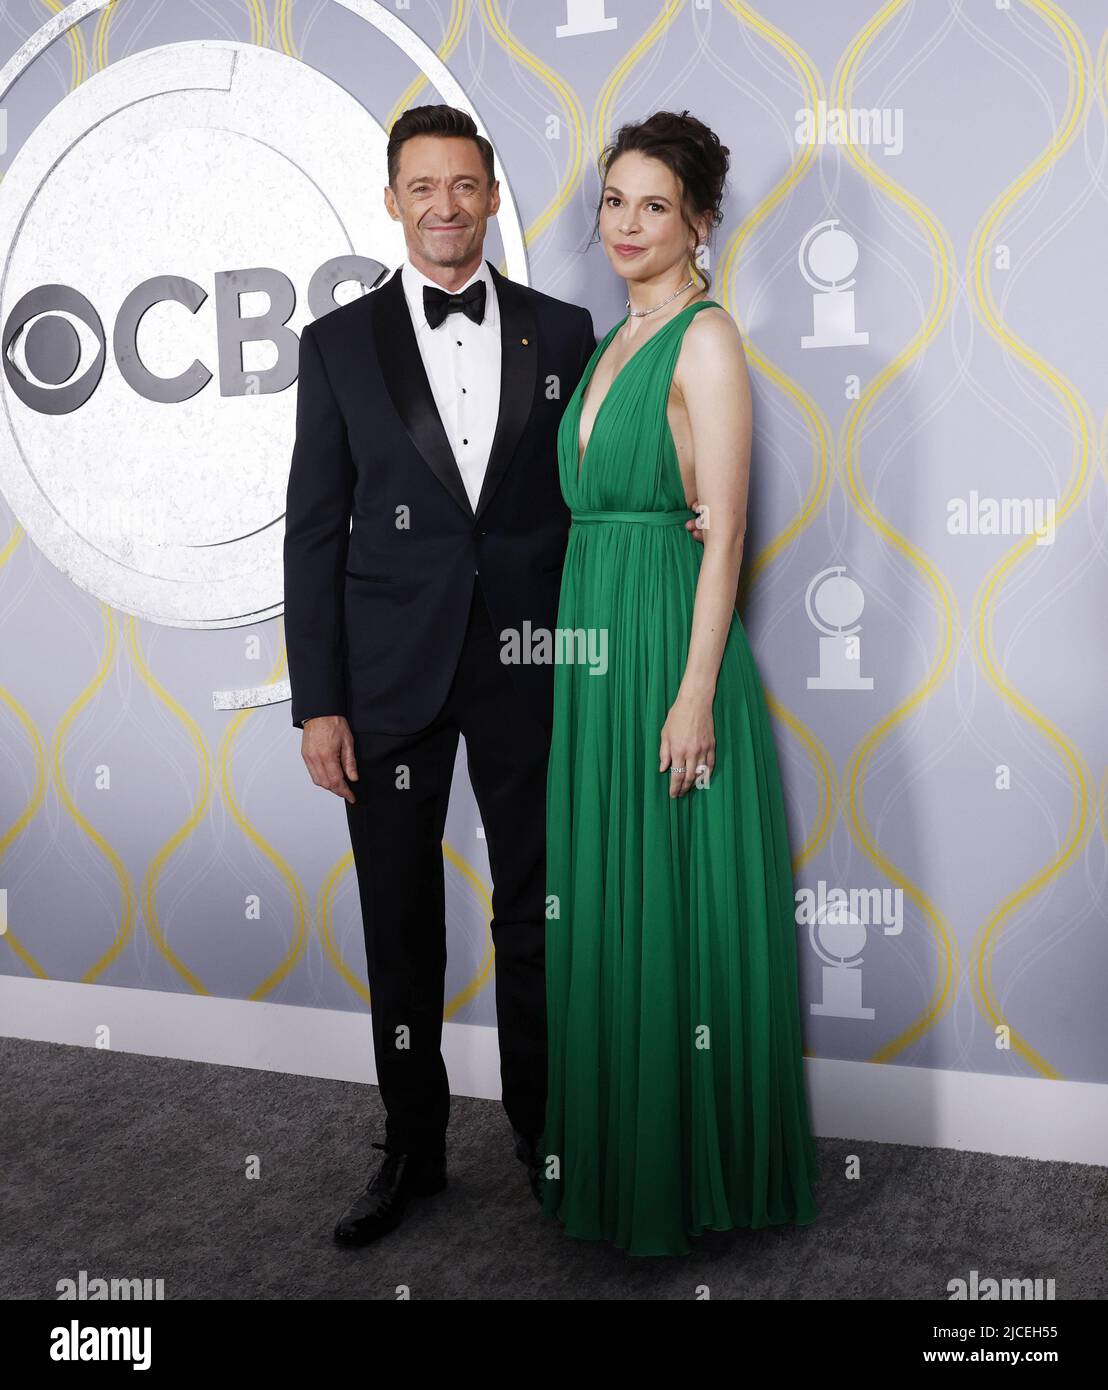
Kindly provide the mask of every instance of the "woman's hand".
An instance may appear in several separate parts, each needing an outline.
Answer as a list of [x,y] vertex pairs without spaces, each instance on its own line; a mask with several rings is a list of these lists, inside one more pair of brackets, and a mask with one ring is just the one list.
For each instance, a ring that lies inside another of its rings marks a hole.
[[669,712],[661,733],[660,746],[660,772],[669,771],[669,794],[671,798],[683,796],[695,786],[698,774],[707,771],[709,783],[715,760],[715,741],[711,699],[679,694]]

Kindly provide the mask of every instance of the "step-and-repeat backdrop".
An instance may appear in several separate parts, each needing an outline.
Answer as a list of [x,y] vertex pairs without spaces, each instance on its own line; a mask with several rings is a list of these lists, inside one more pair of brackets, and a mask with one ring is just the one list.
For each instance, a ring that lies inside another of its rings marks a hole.
[[[309,783],[291,724],[282,625],[282,516],[294,421],[299,329],[379,281],[405,250],[382,205],[387,129],[406,106],[442,100],[470,110],[497,150],[503,203],[487,254],[506,274],[590,309],[601,334],[623,313],[620,285],[591,234],[599,187],[595,155],[623,121],[686,107],[714,128],[733,153],[725,220],[708,255],[715,293],[743,328],[755,395],[755,445],[741,609],[772,707],[793,837],[805,1044],[810,1055],[1034,1077],[1108,1081],[1106,794],[1105,173],[1108,88],[1103,8],[1094,0],[799,4],[770,0],[151,0],[143,5],[5,0],[0,28],[0,306],[4,374],[0,386],[0,973],[357,1011],[369,1007],[357,891],[342,802]],[[449,933],[448,1020],[494,1025],[489,863],[462,747],[444,847]]]

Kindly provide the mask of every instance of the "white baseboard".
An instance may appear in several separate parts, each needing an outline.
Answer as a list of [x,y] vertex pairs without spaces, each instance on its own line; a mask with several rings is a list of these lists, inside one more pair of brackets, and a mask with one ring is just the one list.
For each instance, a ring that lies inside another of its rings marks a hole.
[[[0,976],[0,1035],[80,1046],[96,1046],[97,1030],[107,1027],[112,1050],[366,1083],[376,1081],[369,1014],[137,989]],[[820,1136],[965,1150],[1099,1165],[1108,1164],[1108,1085],[824,1059],[805,1061],[813,1131]],[[498,1036],[490,1026],[444,1024],[444,1053],[453,1095],[500,1098]]]
[[[181,993],[5,976],[0,976],[0,1035],[89,1047],[97,1045],[97,1029],[109,1028],[107,1046],[116,1051],[373,1084],[377,1081],[369,1014]],[[490,1027],[445,1023],[442,1048],[453,1094],[500,1098],[499,1056],[496,1030]]]

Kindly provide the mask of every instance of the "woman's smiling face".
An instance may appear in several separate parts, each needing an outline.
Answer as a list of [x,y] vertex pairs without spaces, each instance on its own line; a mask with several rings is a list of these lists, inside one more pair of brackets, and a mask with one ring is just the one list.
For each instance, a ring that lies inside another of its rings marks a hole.
[[665,162],[635,151],[627,151],[616,158],[607,170],[601,202],[599,232],[606,254],[617,273],[629,280],[653,280],[676,267],[684,267],[699,240],[685,220],[682,208],[682,190],[677,177]]

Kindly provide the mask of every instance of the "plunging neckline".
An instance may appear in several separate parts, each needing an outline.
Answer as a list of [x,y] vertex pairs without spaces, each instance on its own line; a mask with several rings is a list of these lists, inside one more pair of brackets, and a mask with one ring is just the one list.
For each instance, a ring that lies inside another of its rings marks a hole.
[[615,374],[595,414],[588,439],[582,451],[580,441],[580,422],[585,402],[585,397],[600,361],[616,334],[629,319],[629,313],[614,326],[598,350],[598,354],[583,381],[580,393],[575,435],[576,450],[578,455],[576,481],[580,483],[584,464],[601,415],[613,393],[618,382],[635,359],[688,311],[699,306],[716,302],[707,297],[687,305],[657,331],[639,348],[632,353]]

